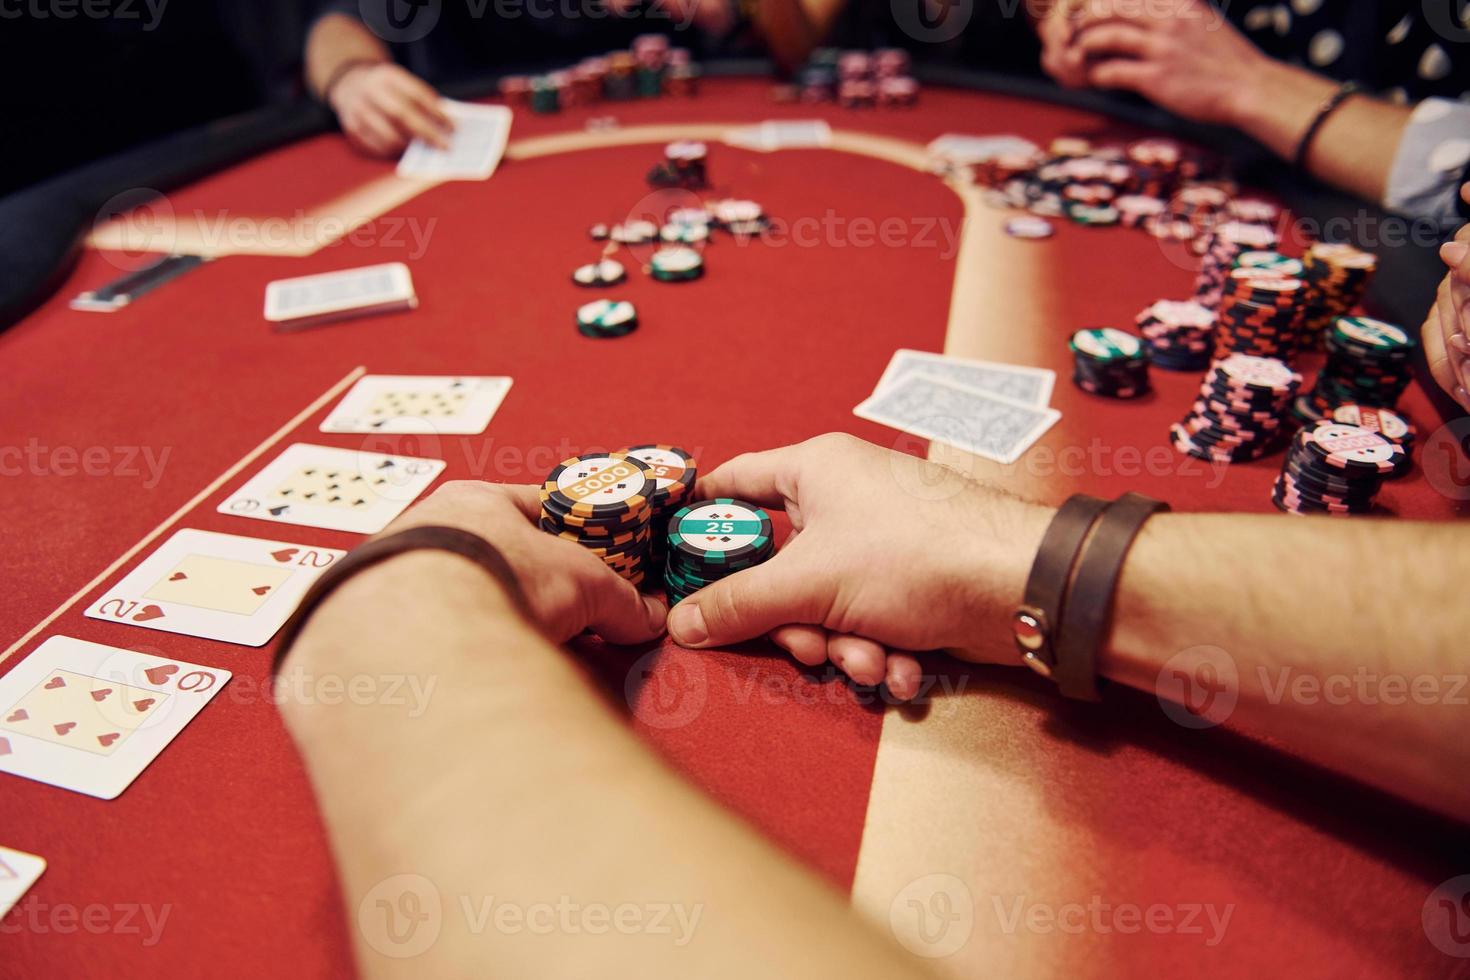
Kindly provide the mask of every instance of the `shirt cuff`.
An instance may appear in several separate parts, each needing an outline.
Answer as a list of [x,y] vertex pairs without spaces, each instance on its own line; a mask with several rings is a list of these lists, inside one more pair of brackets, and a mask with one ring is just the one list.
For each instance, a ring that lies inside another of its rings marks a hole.
[[1423,101],[1415,108],[1403,133],[1389,178],[1384,203],[1389,210],[1411,217],[1433,220],[1444,226],[1455,226],[1464,220],[1459,192],[1460,186],[1470,175],[1470,104],[1439,98],[1431,98]]

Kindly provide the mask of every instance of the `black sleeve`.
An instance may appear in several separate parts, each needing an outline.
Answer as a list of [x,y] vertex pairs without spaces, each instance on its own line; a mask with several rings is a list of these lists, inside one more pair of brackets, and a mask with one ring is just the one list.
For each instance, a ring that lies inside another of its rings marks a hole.
[[1468,165],[1465,171],[1461,176],[1456,195],[1456,204],[1458,212],[1462,220],[1470,225],[1470,203],[1467,203],[1465,197],[1460,191],[1466,184],[1470,184],[1470,165]]

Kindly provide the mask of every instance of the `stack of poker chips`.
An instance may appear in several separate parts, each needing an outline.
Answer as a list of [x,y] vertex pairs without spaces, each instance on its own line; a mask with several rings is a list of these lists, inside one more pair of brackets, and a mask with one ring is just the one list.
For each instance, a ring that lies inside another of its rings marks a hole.
[[[863,108],[878,105],[897,107],[913,105],[917,100],[920,84],[909,74],[910,58],[907,52],[900,49],[881,49],[871,52],[858,50],[840,51],[829,47],[814,50],[806,63],[796,74],[795,97],[808,104],[835,100],[847,108]],[[789,98],[783,89],[780,97],[783,101]]]
[[584,336],[595,339],[612,339],[628,335],[635,331],[639,324],[636,308],[631,302],[602,299],[584,305],[578,308],[576,316],[578,331]]
[[1346,515],[1370,513],[1384,481],[1403,474],[1409,466],[1408,451],[1380,434],[1364,427],[1324,419],[1302,429],[1294,439],[1280,475],[1273,489],[1272,501],[1279,510],[1298,515],[1315,514]]
[[755,201],[735,199],[724,199],[708,203],[707,208],[711,217],[716,225],[732,234],[740,236],[760,234],[767,226],[768,220],[761,205]]
[[680,140],[668,144],[664,150],[665,159],[651,170],[647,178],[648,183],[655,187],[678,187],[690,190],[700,190],[707,187],[707,145],[702,141]]
[[671,283],[686,282],[700,278],[704,272],[703,256],[697,249],[682,245],[667,245],[658,249],[650,258],[649,272],[656,281]]
[[1418,431],[1407,418],[1393,409],[1346,403],[1335,408],[1330,415],[1331,420],[1340,423],[1358,426],[1379,434],[1402,448],[1411,456]]
[[727,497],[687,505],[675,512],[667,525],[667,555],[664,567],[664,583],[670,604],[679,602],[701,589],[737,572],[765,562],[775,553],[771,519],[765,511],[754,505]]
[[1171,443],[1181,452],[1197,459],[1229,463],[1254,461],[1270,453],[1278,444],[1287,407],[1301,385],[1302,377],[1282,361],[1243,354],[1234,354],[1215,364],[1206,376],[1190,415],[1170,428]]
[[1095,395],[1120,399],[1139,398],[1150,391],[1148,352],[1139,338],[1114,328],[1094,328],[1079,331],[1073,335],[1069,345],[1074,355],[1074,383],[1083,390]]
[[1311,288],[1303,321],[1304,342],[1306,348],[1317,349],[1328,329],[1337,318],[1351,315],[1363,301],[1377,267],[1377,257],[1347,244],[1316,243],[1309,248],[1303,258],[1303,276]]
[[643,584],[650,568],[652,502],[657,484],[650,466],[624,452],[586,454],[563,461],[549,474],[540,491],[541,512],[539,525],[542,530],[587,548],[622,577],[636,585]]
[[1296,354],[1304,299],[1308,288],[1303,281],[1271,269],[1243,266],[1231,270],[1227,277],[1217,314],[1216,359],[1238,352],[1290,361]]
[[1226,222],[1215,227],[1208,238],[1195,286],[1195,297],[1198,302],[1213,309],[1220,303],[1228,275],[1239,255],[1246,252],[1271,250],[1277,247],[1277,237],[1271,229],[1238,222]]
[[697,479],[697,465],[691,454],[681,448],[667,445],[651,444],[627,448],[621,451],[647,465],[652,471],[656,484],[653,496],[651,525],[654,530],[651,545],[651,556],[654,568],[663,568],[666,556],[666,528],[674,513],[688,504],[692,499]]
[[1169,211],[1176,220],[1190,221],[1196,237],[1209,241],[1210,232],[1219,223],[1218,218],[1225,210],[1230,201],[1230,195],[1218,185],[1206,184],[1192,184],[1181,187],[1169,202]]
[[1281,209],[1273,203],[1259,199],[1236,198],[1231,200],[1226,210],[1232,221],[1274,228],[1281,216]]
[[1209,366],[1214,348],[1215,313],[1197,302],[1160,300],[1140,313],[1136,323],[1148,346],[1151,362],[1164,370],[1198,372]]
[[668,61],[664,76],[664,91],[668,94],[678,96],[694,96],[697,92],[699,69],[692,63],[690,51],[685,48],[670,48],[668,52]]
[[1120,222],[1125,228],[1144,228],[1150,221],[1155,221],[1164,216],[1167,210],[1167,204],[1163,200],[1150,196],[1133,194],[1119,197],[1113,203],[1114,208],[1119,212]]
[[565,87],[565,80],[556,78],[552,75],[543,75],[530,79],[530,107],[533,112],[542,114],[558,112],[561,107],[561,89]]
[[1393,408],[1412,379],[1412,360],[1416,344],[1415,338],[1401,327],[1366,317],[1343,317],[1335,321],[1326,336],[1327,360],[1311,392],[1297,401],[1296,413],[1303,421],[1325,418],[1338,406],[1349,403],[1384,408]]

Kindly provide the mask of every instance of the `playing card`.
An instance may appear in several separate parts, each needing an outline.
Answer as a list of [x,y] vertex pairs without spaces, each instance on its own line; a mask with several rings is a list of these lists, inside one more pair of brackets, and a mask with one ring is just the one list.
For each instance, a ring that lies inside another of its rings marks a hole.
[[401,262],[275,281],[267,285],[264,312],[265,320],[278,324],[278,329],[294,329],[353,317],[413,308],[418,304],[409,268]]
[[87,617],[251,646],[263,646],[284,624],[316,578],[346,553],[342,551],[183,528],[86,610]]
[[360,379],[319,427],[322,432],[370,433],[375,432],[407,432],[449,434],[477,434],[484,431],[511,387],[512,381],[509,377],[449,377],[369,375]]
[[780,149],[829,147],[832,141],[831,128],[825,120],[768,120],[757,126],[745,127],[731,132],[727,140],[736,145],[767,152]]
[[508,107],[471,104],[445,100],[440,104],[455,126],[448,149],[438,149],[417,138],[411,143],[400,160],[397,171],[399,177],[437,180],[486,180],[493,174],[505,150],[512,121],[512,112]]
[[297,443],[287,449],[217,508],[220,513],[271,521],[367,534],[382,530],[434,481],[446,464],[441,460],[394,456]]
[[901,349],[896,351],[874,391],[879,391],[915,373],[923,373],[983,392],[1021,401],[1039,407],[1048,407],[1055,380],[1055,372],[1046,369],[951,357],[924,351]]
[[856,416],[929,439],[940,441],[970,453],[1008,465],[1015,461],[1061,417],[1058,411],[960,386],[946,379],[914,373],[876,392],[854,410]]
[[0,920],[6,915],[40,877],[46,868],[46,861],[40,857],[0,846]]
[[52,636],[0,680],[0,770],[102,799],[116,799],[231,678],[230,672],[58,636]]
[[986,135],[944,134],[930,142],[926,148],[930,156],[943,158],[958,164],[966,165],[978,163],[1004,155],[1030,155],[1039,151],[1037,145],[1019,136],[1007,135]]

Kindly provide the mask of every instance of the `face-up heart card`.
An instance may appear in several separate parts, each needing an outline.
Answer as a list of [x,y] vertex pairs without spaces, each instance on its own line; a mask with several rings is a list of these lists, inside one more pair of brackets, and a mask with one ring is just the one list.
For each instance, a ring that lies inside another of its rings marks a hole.
[[0,680],[0,770],[102,799],[113,799],[120,795],[232,677],[230,672],[53,635]]
[[251,646],[265,645],[290,616],[314,580],[346,553],[342,551],[182,528],[87,610],[87,617]]
[[395,456],[295,443],[217,508],[219,513],[370,535],[383,529],[434,481],[446,465],[442,460]]
[[42,874],[46,867],[46,861],[40,857],[0,846],[0,920],[8,913]]
[[369,375],[360,379],[319,427],[321,432],[370,433],[380,432],[393,433],[476,434],[484,431],[511,387],[512,379],[505,377],[453,377]]

